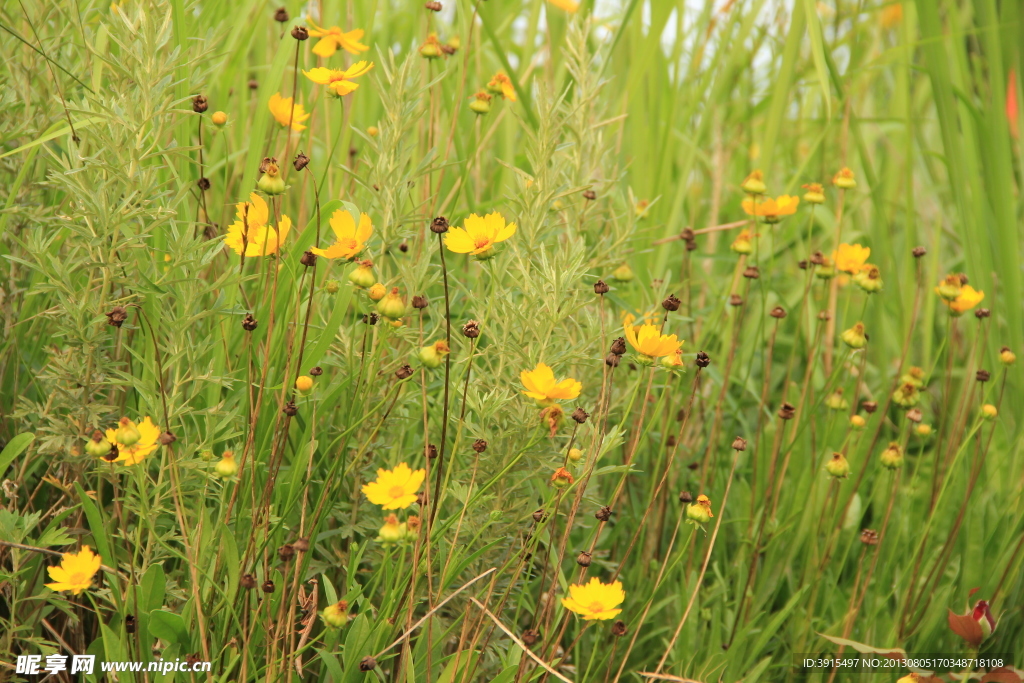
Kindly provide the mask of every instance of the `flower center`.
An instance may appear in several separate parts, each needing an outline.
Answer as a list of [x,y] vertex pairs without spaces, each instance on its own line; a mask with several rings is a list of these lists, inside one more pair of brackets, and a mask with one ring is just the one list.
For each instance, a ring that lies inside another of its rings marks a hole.
[[69,575],[68,582],[71,585],[91,585],[91,575],[84,572],[74,572]]
[[595,601],[589,604],[589,610],[594,613],[599,613],[605,611],[605,607],[601,601]]
[[406,495],[405,489],[401,486],[396,485],[390,488],[388,492],[392,498],[398,498],[402,497]]
[[480,249],[487,247],[490,243],[490,239],[487,237],[477,237],[474,242],[475,248]]

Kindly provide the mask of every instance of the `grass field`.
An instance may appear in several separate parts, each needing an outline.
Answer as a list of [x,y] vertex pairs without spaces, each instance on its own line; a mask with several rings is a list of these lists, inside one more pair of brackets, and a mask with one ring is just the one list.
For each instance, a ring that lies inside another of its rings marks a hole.
[[[994,0],[440,0],[316,0],[279,4],[255,0],[13,0],[0,4],[0,633],[0,681],[77,680],[254,682],[787,681],[1022,681],[1024,662],[1024,387],[1015,355],[1024,351],[1021,258],[1022,5]],[[856,672],[845,666],[859,654],[891,663],[896,653],[916,659]],[[95,655],[92,674],[56,666],[74,655]],[[144,671],[109,671],[99,663],[140,662]]]

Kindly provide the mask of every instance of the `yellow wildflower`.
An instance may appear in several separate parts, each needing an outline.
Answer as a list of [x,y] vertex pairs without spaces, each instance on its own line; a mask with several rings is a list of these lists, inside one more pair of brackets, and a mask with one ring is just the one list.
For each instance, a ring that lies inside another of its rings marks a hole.
[[382,506],[384,510],[402,509],[407,508],[416,502],[418,490],[425,478],[425,469],[413,470],[404,462],[399,464],[392,470],[378,469],[376,481],[365,484],[361,489],[371,503]]
[[337,26],[328,28],[318,27],[311,21],[310,22],[309,37],[316,37],[320,39],[311,51],[320,57],[327,58],[331,56],[340,48],[354,55],[368,51],[369,47],[359,42],[364,37],[364,29],[354,29],[348,32],[344,32]]
[[833,178],[833,184],[840,189],[854,189],[856,186],[856,182],[853,171],[846,167],[843,167]]
[[949,301],[944,298],[940,299],[949,307],[951,315],[958,316],[976,306],[983,300],[985,295],[983,291],[976,290],[969,285],[964,285],[961,289],[959,294],[954,300]]
[[326,249],[314,247],[310,250],[315,254],[330,259],[343,258],[349,260],[353,259],[364,249],[366,241],[371,237],[373,230],[371,220],[367,214],[361,212],[358,228],[351,214],[346,210],[339,209],[332,214],[330,225],[336,237],[336,242]]
[[482,217],[474,213],[465,219],[463,228],[455,227],[450,229],[444,239],[445,244],[450,251],[457,253],[466,253],[474,255],[483,254],[493,248],[494,244],[507,240],[516,233],[516,223],[507,223],[499,212],[493,212]]
[[556,488],[563,488],[574,483],[574,479],[571,473],[563,467],[559,467],[555,471],[550,479],[550,484]]
[[800,197],[785,195],[781,195],[776,199],[765,197],[755,200],[752,196],[743,200],[742,207],[747,214],[752,216],[763,217],[766,223],[778,222],[781,218],[795,213],[800,201]]
[[252,257],[275,254],[291,229],[291,220],[286,216],[282,216],[277,230],[267,224],[269,213],[265,200],[256,193],[251,193],[249,202],[236,203],[236,221],[228,228],[228,232],[224,240],[225,244],[240,255],[244,252],[246,257]]
[[358,88],[359,84],[350,80],[368,73],[374,66],[372,62],[358,61],[347,69],[331,69],[324,67],[318,67],[302,73],[314,83],[327,86],[337,97],[343,97]]
[[118,440],[119,434],[127,433],[121,428],[106,430],[106,439],[116,447],[118,456],[110,462],[122,462],[127,466],[139,463],[148,455],[158,448],[159,429],[147,415],[140,424],[131,423],[137,431],[138,437],[132,444],[126,444]]
[[562,598],[562,605],[570,611],[581,616],[585,621],[613,619],[623,611],[618,606],[626,599],[620,580],[605,585],[596,577],[592,577],[587,584],[570,584],[569,589],[570,597]]
[[572,378],[567,378],[556,382],[552,368],[540,361],[534,369],[521,371],[520,376],[523,386],[527,388],[522,393],[543,403],[549,403],[555,400],[574,399],[579,396],[582,386],[580,382]]
[[79,553],[63,553],[60,566],[47,567],[47,572],[54,583],[44,584],[49,588],[55,591],[71,591],[75,596],[90,588],[93,576],[99,571],[101,563],[101,557],[93,553],[89,546],[83,546]]
[[580,4],[575,0],[548,0],[548,2],[558,8],[571,13],[577,12]]
[[280,126],[285,127],[290,126],[293,131],[302,131],[308,127],[302,123],[310,118],[311,114],[306,112],[302,104],[293,104],[293,98],[290,97],[286,98],[282,97],[280,93],[276,93],[270,97],[268,104],[269,110]]
[[488,90],[493,94],[500,95],[506,100],[517,101],[517,97],[510,78],[502,71],[498,71],[487,85]]
[[625,337],[632,347],[640,354],[649,360],[675,353],[681,347],[682,341],[678,339],[676,335],[663,335],[655,325],[647,323],[641,326],[635,327],[628,324],[624,326]]
[[713,516],[710,499],[705,494],[699,495],[694,503],[688,505],[686,514],[689,519],[699,524],[706,524]]
[[859,244],[849,245],[851,244],[841,243],[837,251],[833,252],[832,256],[836,269],[840,271],[855,274],[866,267],[866,264],[871,252],[870,248],[864,247]]

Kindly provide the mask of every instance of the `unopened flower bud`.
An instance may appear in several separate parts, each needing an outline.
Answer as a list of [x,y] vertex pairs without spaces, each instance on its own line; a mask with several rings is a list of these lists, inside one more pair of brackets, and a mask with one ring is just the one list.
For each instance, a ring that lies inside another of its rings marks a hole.
[[918,387],[910,383],[902,383],[893,393],[893,400],[899,405],[905,408],[910,408],[916,405],[920,399],[920,393]]
[[340,289],[340,284],[338,280],[334,279],[327,279],[324,284],[324,290],[329,294],[336,294]]
[[862,322],[857,322],[854,326],[842,332],[840,336],[841,340],[849,347],[853,349],[861,349],[866,346],[868,339]]
[[218,111],[211,115],[211,122],[218,127],[223,126],[227,123],[228,117],[226,113],[222,111]]
[[386,296],[387,290],[382,283],[375,283],[368,289],[367,293],[370,299],[374,301],[380,301]]
[[745,178],[740,187],[746,193],[754,195],[762,195],[766,193],[767,189],[763,179],[763,173],[759,170],[754,170]]
[[491,95],[485,92],[477,92],[474,96],[469,106],[471,110],[479,116],[485,115],[490,112],[491,108],[490,100],[493,99]]
[[981,414],[983,419],[990,420],[994,419],[998,414],[998,410],[994,405],[990,404],[984,404],[981,409]]
[[702,494],[697,497],[695,502],[687,506],[686,513],[688,519],[701,525],[706,524],[713,516],[711,508],[711,503],[709,499],[706,495]]
[[843,189],[854,189],[857,184],[852,171],[848,168],[843,167],[833,178],[833,184],[837,187]]
[[208,108],[208,103],[206,97],[202,95],[195,95],[192,100],[192,108],[195,113],[204,113]]
[[385,296],[379,301],[376,308],[380,314],[392,320],[396,320],[402,318],[406,313],[406,306],[400,295],[397,287],[395,287]]
[[914,430],[917,435],[922,438],[930,436],[932,433],[933,429],[930,425],[926,424],[919,424],[915,426]]
[[307,396],[311,393],[314,383],[312,377],[302,375],[297,378],[295,382],[295,388],[298,393],[303,396]]
[[624,263],[615,269],[612,274],[612,278],[620,282],[627,282],[632,281],[635,277],[634,273],[628,264]]
[[564,488],[574,482],[574,479],[571,473],[563,467],[558,467],[550,479],[550,484],[556,488]]
[[119,422],[119,425],[115,433],[115,438],[118,444],[129,447],[135,444],[141,439],[141,435],[135,423],[126,417],[122,417]]
[[111,449],[111,443],[105,437],[102,431],[95,430],[92,435],[91,439],[87,442],[85,447],[86,453],[92,457],[99,458],[109,454]]
[[848,402],[843,395],[843,392],[842,388],[837,388],[834,392],[827,396],[824,403],[829,408],[833,410],[842,411],[849,408]]
[[999,360],[1003,365],[1008,366],[1012,365],[1016,362],[1016,357],[1014,353],[1007,347],[1002,347],[999,354]]
[[229,478],[235,474],[238,470],[238,465],[231,450],[224,451],[221,459],[215,464],[215,470],[218,476],[225,479]]
[[880,462],[884,468],[893,470],[898,469],[903,465],[904,458],[902,450],[900,446],[897,442],[891,442],[888,446],[882,453],[880,457]]
[[421,347],[418,355],[419,359],[424,366],[431,369],[438,368],[450,352],[447,341],[441,340],[427,346]]
[[806,191],[803,197],[804,201],[810,204],[821,204],[825,202],[825,198],[822,185],[818,183],[810,183],[802,186]]
[[572,462],[579,462],[583,457],[583,451],[578,448],[572,448],[568,450],[567,456],[568,460]]
[[286,191],[287,187],[283,179],[280,175],[280,170],[276,163],[276,159],[270,158],[269,162],[265,159],[263,166],[265,170],[257,183],[257,188],[269,196],[274,196],[282,194]]
[[850,416],[849,421],[850,427],[857,430],[862,429],[866,426],[866,421],[864,417],[855,414]]
[[830,460],[826,462],[825,469],[833,477],[839,479],[847,477],[850,471],[850,467],[848,462],[843,453],[835,452]]
[[348,603],[343,600],[328,606],[324,609],[321,615],[325,623],[330,627],[339,628],[343,627],[349,621],[348,608]]

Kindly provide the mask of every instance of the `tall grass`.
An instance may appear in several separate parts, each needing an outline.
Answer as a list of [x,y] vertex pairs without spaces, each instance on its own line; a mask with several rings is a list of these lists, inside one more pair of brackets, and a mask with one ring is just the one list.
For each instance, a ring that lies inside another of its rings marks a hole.
[[[907,669],[861,674],[797,667],[796,660],[833,654],[847,641],[919,654],[1008,654],[1007,666],[1022,666],[1024,527],[1020,372],[1000,350],[1024,350],[1020,258],[1020,6],[988,0],[718,2],[585,0],[575,13],[545,1],[443,0],[440,14],[407,0],[286,3],[284,22],[266,2],[124,0],[120,3],[20,1],[2,6],[0,282],[0,678],[15,680],[18,655],[90,653],[105,661],[193,658],[214,663],[208,680],[275,681],[769,680],[894,680]],[[239,257],[223,239],[256,186],[264,157],[277,158],[288,191],[267,198],[271,224],[293,223],[279,253]],[[332,244],[335,212],[366,213],[375,227],[363,253],[378,284],[397,289],[408,309],[393,323],[349,277],[359,264],[303,254]],[[448,251],[431,222],[443,215],[454,228],[494,210],[518,228],[484,260]],[[426,471],[416,504],[396,512],[404,539],[388,543],[387,511],[369,502],[361,487],[402,462]],[[681,371],[610,352],[625,323],[649,321],[684,340]],[[822,182],[826,199],[772,224],[745,214],[742,180],[761,168],[771,198]],[[92,433],[149,416],[163,436],[141,463],[110,462],[89,452]],[[560,419],[525,395],[520,373],[542,362],[583,385]],[[590,578],[621,581],[626,597],[615,620],[582,621],[561,600]],[[845,274],[822,278],[838,242],[869,246],[885,286],[869,295]],[[320,58],[291,29],[315,25],[365,29],[368,53]],[[47,569],[85,544],[104,565],[82,593],[50,590]],[[978,649],[952,631],[947,617],[986,599],[999,625]],[[980,306],[954,318],[933,290],[948,274],[964,272],[985,297]],[[302,74],[319,65],[341,68],[363,58],[375,64],[341,100]],[[290,135],[267,108],[273,94],[296,98],[312,116]],[[503,69],[518,97],[493,96],[485,115],[470,106]],[[916,366],[923,384],[916,407],[893,400]],[[697,494],[709,496],[714,516],[702,525],[687,518]],[[453,52],[428,61],[418,50],[433,33]],[[824,468],[837,452],[848,460],[850,476],[832,479]],[[869,340],[852,350],[841,334],[862,320]],[[420,350],[443,340],[451,349],[434,368]],[[901,469],[880,464],[891,441],[905,454]],[[849,166],[857,187],[843,190],[830,181]],[[749,229],[751,254],[729,248]],[[565,489],[551,483],[563,465],[573,478]],[[313,377],[309,395],[295,389],[298,376]]]

